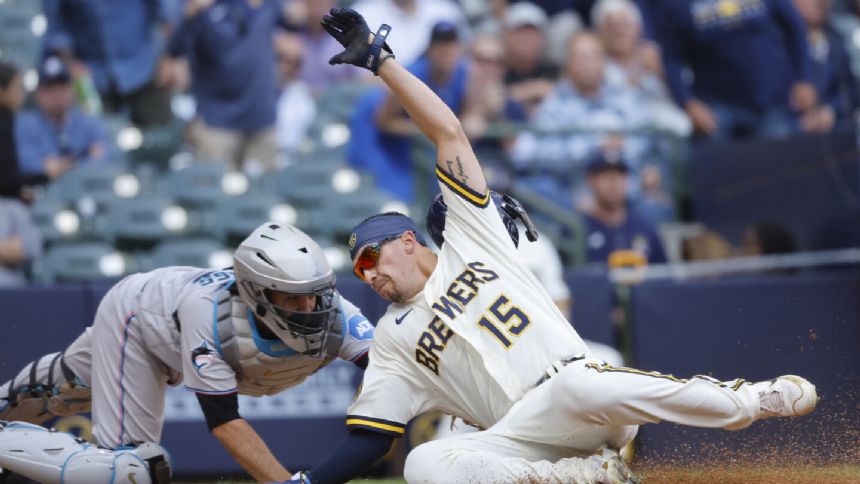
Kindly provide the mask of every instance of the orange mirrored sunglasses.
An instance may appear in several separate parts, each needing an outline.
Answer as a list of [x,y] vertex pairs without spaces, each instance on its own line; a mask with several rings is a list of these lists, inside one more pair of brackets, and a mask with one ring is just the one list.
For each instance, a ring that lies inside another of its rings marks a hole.
[[401,235],[396,235],[382,240],[372,245],[365,247],[357,257],[353,265],[353,272],[360,280],[365,281],[364,271],[375,267],[379,261],[382,245],[392,240],[399,238]]

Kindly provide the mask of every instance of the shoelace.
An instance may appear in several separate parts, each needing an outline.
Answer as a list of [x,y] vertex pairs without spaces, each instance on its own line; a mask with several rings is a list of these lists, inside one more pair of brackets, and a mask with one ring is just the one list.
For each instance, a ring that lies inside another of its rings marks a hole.
[[777,390],[768,390],[761,392],[759,396],[761,409],[765,412],[770,413],[777,414],[784,410],[784,401],[781,392]]

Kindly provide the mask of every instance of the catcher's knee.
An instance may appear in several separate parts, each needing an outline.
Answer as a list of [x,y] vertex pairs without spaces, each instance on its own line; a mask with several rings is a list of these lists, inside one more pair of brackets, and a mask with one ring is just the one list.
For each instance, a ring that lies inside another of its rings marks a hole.
[[47,429],[41,426],[20,422],[0,423],[0,467],[12,472],[41,482],[54,483],[64,482],[101,484],[105,483],[165,484],[170,481],[171,470],[169,454],[158,444],[149,442],[134,446],[126,446],[115,449],[104,449],[78,439],[70,434]]
[[13,380],[2,385],[9,393],[5,395],[0,395],[0,420],[29,422],[38,424],[57,416],[68,416],[91,411],[91,389],[76,376],[72,370],[63,364],[61,354],[51,354],[35,360],[21,372],[27,376],[19,381]]

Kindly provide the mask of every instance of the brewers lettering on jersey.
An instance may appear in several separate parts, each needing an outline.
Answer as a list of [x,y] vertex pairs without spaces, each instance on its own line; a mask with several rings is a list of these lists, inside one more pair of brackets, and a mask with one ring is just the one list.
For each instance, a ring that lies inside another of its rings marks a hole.
[[[320,247],[298,228],[269,222],[256,229],[234,253],[234,269],[216,270],[187,267],[169,267],[129,276],[113,286],[100,303],[93,325],[64,351],[40,357],[0,388],[0,419],[40,423],[52,417],[92,411],[95,443],[115,451],[107,452],[63,434],[23,423],[0,424],[0,467],[45,482],[114,483],[113,476],[140,484],[170,480],[169,456],[157,444],[161,435],[166,385],[182,384],[196,394],[210,431],[253,477],[260,481],[285,480],[291,475],[278,461],[250,425],[239,416],[237,394],[252,396],[272,395],[296,385],[338,357],[365,368],[374,328],[353,304],[340,296],[334,288],[335,276]],[[34,452],[40,448],[62,449],[55,452]],[[139,467],[140,460],[147,462],[146,470]],[[130,447],[140,442],[150,442],[144,446]]]
[[369,69],[382,79],[424,135],[432,141],[437,151],[436,175],[447,210],[443,244],[435,255],[414,222],[398,212],[375,215],[357,224],[349,240],[354,274],[392,303],[379,322],[360,393],[347,413],[348,437],[325,462],[294,477],[293,482],[343,482],[389,450],[391,438],[402,435],[410,419],[425,411],[438,410],[470,422],[484,430],[429,442],[410,451],[403,474],[409,483],[494,482],[631,482],[635,480],[616,450],[634,438],[639,425],[664,420],[695,426],[740,429],[763,417],[802,415],[813,410],[817,399],[814,386],[800,377],[789,376],[754,384],[740,379],[724,382],[701,376],[689,379],[609,365],[596,359],[519,256],[505,222],[491,200],[483,172],[455,115],[430,88],[398,64],[384,38],[390,29],[384,24],[374,36],[359,13],[350,9],[334,9],[323,20],[323,27],[346,49],[329,61],[363,66],[371,58]]

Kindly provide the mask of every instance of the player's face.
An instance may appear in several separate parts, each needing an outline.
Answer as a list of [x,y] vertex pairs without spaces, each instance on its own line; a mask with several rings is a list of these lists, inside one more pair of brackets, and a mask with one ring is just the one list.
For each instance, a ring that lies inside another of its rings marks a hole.
[[[415,286],[420,290],[420,281],[414,281],[416,270],[412,256],[414,247],[417,243],[412,236],[402,236],[382,243],[377,250],[368,251],[371,247],[364,249],[356,261],[355,269],[356,275],[370,285],[375,292],[385,299],[394,302],[402,302],[408,299],[415,291]],[[359,276],[359,267],[363,268]]]
[[294,311],[309,312],[313,310],[316,302],[316,295],[300,295],[290,294],[279,291],[272,291],[268,294],[270,299],[273,304],[288,311]]

